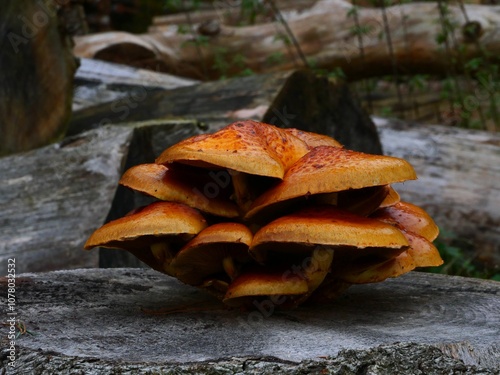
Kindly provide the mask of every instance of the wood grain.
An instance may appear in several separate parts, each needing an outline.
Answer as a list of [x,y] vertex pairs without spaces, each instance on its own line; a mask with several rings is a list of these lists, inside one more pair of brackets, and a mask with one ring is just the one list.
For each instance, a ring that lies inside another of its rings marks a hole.
[[[413,273],[381,283],[353,287],[337,300],[327,305],[303,306],[291,311],[278,311],[271,302],[256,304],[259,308],[253,311],[227,310],[206,294],[152,270],[136,269],[90,269],[20,275],[17,291],[19,317],[35,335],[18,338],[18,373],[34,368],[47,373],[78,369],[86,373],[133,373],[160,372],[232,374],[236,373],[259,374],[314,373],[359,374],[364,372],[376,375],[435,374],[497,374],[500,367],[500,314],[500,282],[418,273]],[[181,308],[177,313],[158,315],[146,314],[142,309]]]

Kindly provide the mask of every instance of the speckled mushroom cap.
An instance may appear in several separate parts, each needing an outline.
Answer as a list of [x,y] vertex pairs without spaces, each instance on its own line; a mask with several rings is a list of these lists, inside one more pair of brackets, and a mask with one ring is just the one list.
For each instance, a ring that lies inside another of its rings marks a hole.
[[287,128],[283,130],[290,134],[291,134],[305,142],[308,148],[311,150],[316,147],[321,146],[325,146],[342,147],[342,144],[333,138],[328,136],[316,133],[310,132],[305,131],[294,128]]
[[282,129],[255,121],[249,120],[236,122],[212,134],[199,135],[187,139],[167,149],[157,158],[156,163],[162,164],[176,162],[211,168],[215,166],[255,175],[279,178],[281,179],[288,168],[309,151],[307,145],[300,139]]
[[239,213],[236,204],[229,200],[229,196],[224,195],[222,189],[218,187],[218,194],[214,196],[213,194],[207,195],[204,191],[204,187],[213,182],[213,178],[209,175],[210,171],[198,170],[186,170],[187,168],[182,168],[152,163],[153,164],[143,164],[132,167],[125,172],[119,182],[122,185],[164,201],[179,202],[198,209],[204,212],[215,215],[230,218],[237,217]]
[[393,157],[367,154],[330,146],[320,146],[315,148],[295,163],[286,173],[282,181],[267,191],[255,200],[245,217],[249,220],[261,210],[269,205],[302,196],[324,193],[338,192],[350,189],[358,189],[372,186],[385,185],[397,182],[402,182],[407,180],[416,179],[415,171],[409,163],[402,159]]

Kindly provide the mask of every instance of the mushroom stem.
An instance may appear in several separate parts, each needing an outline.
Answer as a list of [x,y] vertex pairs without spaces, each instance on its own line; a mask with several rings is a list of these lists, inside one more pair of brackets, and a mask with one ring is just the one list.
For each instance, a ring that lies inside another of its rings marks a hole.
[[153,255],[158,261],[162,266],[165,272],[170,275],[174,275],[174,270],[172,266],[171,268],[171,263],[174,256],[168,244],[169,243],[161,242],[159,243],[155,243],[150,245],[150,249]]
[[332,193],[328,193],[318,194],[315,198],[315,202],[318,204],[325,204],[330,205],[337,206],[338,202],[338,193],[334,192]]
[[327,248],[322,246],[318,246],[313,252],[309,264],[305,267],[304,272],[304,276],[306,277],[309,291],[308,292],[309,295],[321,284],[327,275],[330,270],[331,265],[333,260],[334,250],[330,248]]
[[238,272],[236,266],[232,257],[228,256],[223,259],[222,264],[225,271],[230,278],[232,280],[233,280],[238,276]]
[[228,289],[229,285],[227,282],[221,280],[213,279],[209,279],[211,280],[207,280],[200,285],[200,287],[218,299],[221,300],[223,299]]
[[244,212],[248,211],[252,202],[254,198],[252,193],[249,187],[248,174],[232,170],[229,170],[232,180],[234,192],[234,199],[239,208]]

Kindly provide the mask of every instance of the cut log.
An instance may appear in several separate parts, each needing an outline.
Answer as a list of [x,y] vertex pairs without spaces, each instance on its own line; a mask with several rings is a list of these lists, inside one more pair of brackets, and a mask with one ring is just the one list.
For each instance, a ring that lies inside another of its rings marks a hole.
[[467,241],[476,252],[471,256],[491,270],[500,269],[500,135],[496,133],[433,125],[419,126],[394,120],[375,119],[384,149],[387,154],[404,158],[412,164],[417,172],[418,180],[395,186],[402,198],[421,206],[427,210],[443,231],[450,232]]
[[[38,373],[133,374],[160,373],[213,374],[367,374],[380,375],[451,374],[490,375],[497,374],[500,367],[500,314],[500,282],[418,273],[413,273],[381,283],[351,287],[346,294],[330,304],[305,306],[286,312],[278,311],[270,300],[256,303],[254,311],[226,310],[216,301],[204,293],[157,272],[141,269],[90,269],[33,274],[18,274],[16,281],[16,316],[28,331],[15,340],[13,369],[9,367],[9,351],[5,350],[1,361],[8,374],[30,374],[35,368]],[[142,309],[153,310],[170,309],[173,313],[161,315],[149,314]],[[0,301],[7,306],[6,296],[2,293]]]
[[68,36],[61,32],[57,16],[58,3],[30,0],[0,1],[0,33],[2,40],[0,59],[0,71],[2,75],[2,81],[0,85],[0,132],[2,139],[0,146],[0,156],[31,149],[48,144],[64,134],[71,111],[71,102],[73,78],[77,64],[72,54],[72,43]]
[[[465,5],[466,19],[459,5],[447,4],[446,24],[455,25],[449,36],[450,52],[438,37],[443,33],[438,4],[434,2],[407,3],[386,8],[386,25],[380,8],[357,8],[357,25],[352,4],[343,0],[320,0],[310,9],[301,13],[292,13],[286,22],[298,43],[304,56],[318,68],[327,69],[341,68],[350,80],[393,74],[395,67],[403,74],[445,74],[452,69],[462,73],[468,60],[478,57],[490,59],[491,63],[499,63],[498,25],[500,21],[500,5]],[[161,66],[167,73],[199,79],[207,79],[241,74],[245,69],[261,73],[296,68],[304,65],[296,49],[290,46],[290,37],[277,21],[253,26],[235,27],[219,24],[210,35],[200,34],[193,37],[192,33],[180,34],[171,28],[166,31],[140,35],[115,32],[90,35],[76,38],[75,55],[126,63],[140,67]],[[387,29],[392,42],[393,60],[387,43]],[[221,22],[219,17],[212,22]]]
[[130,96],[137,98],[141,98],[147,92],[166,90],[192,85],[198,83],[198,81],[178,77],[142,69],[138,69],[123,65],[110,63],[103,61],[82,58],[77,72],[76,70],[72,110],[76,111],[109,101],[113,101]]
[[104,252],[99,260],[98,252],[82,252],[83,244],[92,231],[106,221],[122,216],[140,202],[134,200],[135,195],[118,186],[118,181],[125,168],[139,163],[150,162],[166,147],[198,132],[198,127],[193,122],[183,121],[168,122],[164,120],[156,123],[135,124],[135,126],[105,127],[67,139],[62,142],[26,153],[0,159],[0,265],[1,269],[7,270],[8,258],[17,258],[17,272],[40,271],[85,267],[95,267],[99,265],[122,264],[126,258],[126,264],[137,266],[139,264],[125,253],[115,254],[109,262]]
[[251,118],[273,124],[280,127],[293,127],[329,135],[336,138],[347,147],[356,150],[374,153],[382,152],[374,124],[362,109],[360,104],[344,83],[333,83],[306,70],[294,72],[284,72],[224,80],[159,92],[144,90],[142,97],[131,92],[127,97],[75,112],[67,134],[73,134],[99,126],[104,123],[113,123],[142,120],[151,118],[180,117],[194,118],[208,126],[209,131],[213,131],[234,121]]

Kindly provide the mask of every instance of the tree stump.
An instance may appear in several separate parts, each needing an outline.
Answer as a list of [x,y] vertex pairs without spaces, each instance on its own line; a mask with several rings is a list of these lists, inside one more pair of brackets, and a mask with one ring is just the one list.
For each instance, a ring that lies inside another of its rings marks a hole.
[[[9,367],[9,343],[4,342],[1,363],[7,374],[148,374],[152,373],[185,374],[359,374],[386,375],[497,374],[500,367],[500,283],[496,282],[414,272],[382,283],[353,286],[340,298],[329,304],[303,306],[291,311],[279,311],[270,303],[256,303],[253,311],[229,310],[204,293],[152,270],[140,269],[83,269],[79,270],[17,275],[15,317],[23,322],[27,332],[15,339],[15,368]],[[171,314],[154,315],[143,309],[179,309]],[[0,298],[6,306],[6,297],[3,293]]]

